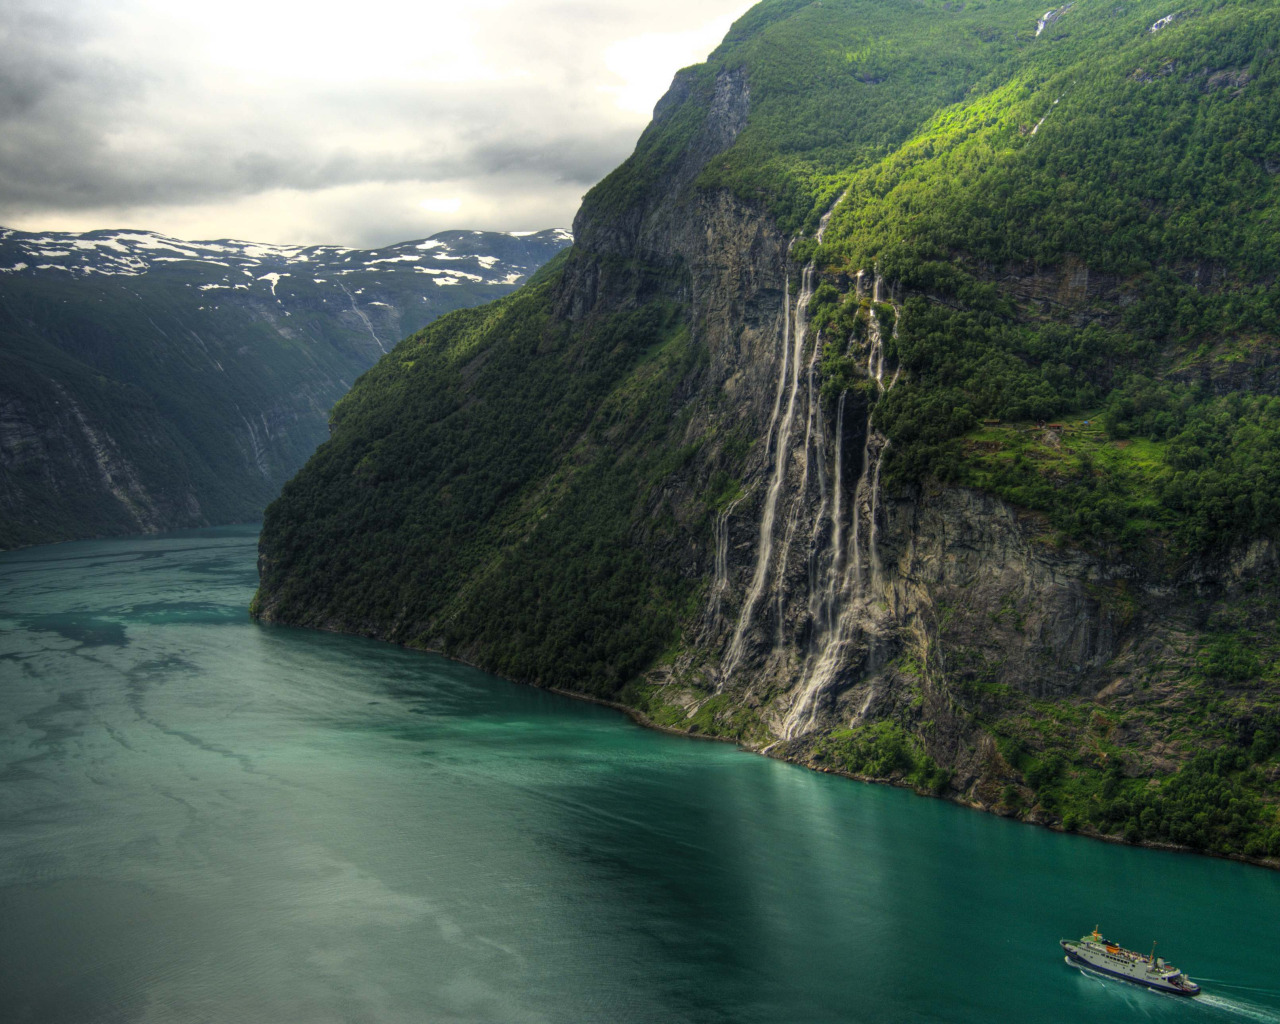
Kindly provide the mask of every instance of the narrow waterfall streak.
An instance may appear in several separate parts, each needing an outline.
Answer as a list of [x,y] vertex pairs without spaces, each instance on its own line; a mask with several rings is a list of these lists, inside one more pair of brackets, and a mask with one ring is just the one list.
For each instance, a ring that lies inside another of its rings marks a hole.
[[[838,402],[833,453],[833,482],[831,490],[831,562],[827,569],[825,586],[820,588],[815,579],[811,585],[811,614],[816,626],[815,640],[834,626],[833,614],[838,598],[838,580],[842,578],[843,556],[843,481],[843,423],[847,391],[842,391]],[[815,525],[814,543],[816,548],[817,533],[822,521],[821,515]]]
[[825,214],[821,217],[816,235],[816,240],[820,246],[823,241],[827,227],[836,210],[847,196],[849,190],[841,194]]
[[776,509],[787,462],[790,431],[790,419],[793,414],[795,396],[793,387],[788,402],[787,419],[778,424],[791,361],[792,316],[788,277],[784,290],[784,309],[783,361],[767,438],[772,441],[777,429],[772,476],[767,490],[761,517],[756,561],[751,582],[739,614],[735,629],[721,667],[717,691],[722,691],[726,681],[742,660],[746,629],[750,627],[756,605],[762,595],[772,555],[773,531]]
[[[822,334],[814,341],[814,358],[809,363],[809,410],[810,434],[814,435],[813,450],[817,454],[818,476],[818,513],[813,518],[813,530],[809,536],[809,552],[807,560],[809,565],[809,619],[814,620],[822,590],[819,579],[819,566],[823,551],[818,539],[827,523],[827,507],[829,501],[827,491],[827,430],[823,423],[822,409],[814,392],[813,381],[817,373],[817,351],[822,344]],[[804,447],[810,447],[807,438]]]
[[871,585],[873,593],[879,593],[883,585],[883,571],[878,549],[880,486],[881,469],[885,451],[889,445],[889,441],[886,437],[876,456],[873,477],[869,511],[868,551],[871,568]]
[[[806,429],[803,447],[799,451],[801,462],[801,477],[799,486],[794,493],[789,509],[772,590],[776,611],[776,642],[781,645],[783,637],[783,619],[787,595],[786,576],[790,553],[798,523],[809,490],[810,457],[815,415],[818,411],[813,400],[813,385],[818,349],[815,343],[813,354],[807,365],[806,376],[807,392]],[[813,293],[816,268],[812,262],[803,271],[801,292],[798,298],[795,317],[796,360],[792,367],[795,372],[791,396],[794,401],[800,394],[800,360],[808,339],[808,305]]]
[[[828,584],[832,594],[829,614],[835,619],[832,627],[821,621],[815,657],[808,659],[797,697],[783,724],[784,738],[791,739],[804,734],[815,726],[821,697],[834,683],[840,667],[859,632],[859,624],[865,614],[868,595],[864,575],[861,520],[864,503],[867,511],[867,557],[871,571],[871,593],[878,593],[883,585],[883,573],[878,549],[881,490],[880,471],[888,440],[876,435],[873,423],[874,410],[879,400],[898,381],[897,371],[887,389],[884,384],[884,357],[883,328],[874,308],[870,311],[866,371],[868,379],[876,382],[876,400],[869,403],[866,417],[860,474],[854,493],[846,572],[840,574],[834,561],[839,557],[840,545],[833,536],[836,551]],[[883,289],[883,280],[876,274],[872,301],[878,301]],[[841,472],[839,459],[835,471]],[[897,329],[896,307],[894,333]],[[837,530],[840,517],[836,514]]]
[[728,557],[729,521],[737,507],[746,498],[745,494],[735,499],[717,515],[713,527],[714,551],[714,568],[715,574],[708,612],[708,625],[714,629],[719,623],[722,616],[723,598],[728,586]]
[[815,394],[815,384],[818,374],[818,365],[822,347],[822,336],[820,331],[814,340],[813,353],[809,363],[807,380],[808,422],[806,430],[806,451],[815,451],[819,492],[819,511],[815,528],[815,536],[822,518],[825,516],[828,499],[828,483],[826,467],[826,444],[825,427],[821,409],[820,394]]
[[874,687],[869,687],[867,695],[858,711],[850,724],[852,726],[857,724],[864,719],[875,697],[875,691]]
[[[861,520],[864,501],[869,501],[868,493],[871,473],[873,429],[872,418],[875,402],[868,402],[859,480],[857,485],[852,513],[852,560],[854,568],[850,597],[853,602],[862,602],[865,590],[861,538]],[[878,316],[872,308],[869,317],[867,375],[868,379],[876,379],[876,368],[879,363],[883,348],[881,328]],[[879,293],[879,277],[874,292]]]
[[[772,472],[761,516],[755,568],[728,647],[720,667],[717,692],[722,691],[727,680],[743,660],[746,632],[750,628],[756,608],[763,594],[773,556],[774,532],[778,501],[786,479],[799,385],[800,361],[803,355],[808,304],[812,293],[817,261],[811,261],[803,272],[801,292],[797,299],[793,328],[788,277],[784,294],[784,357],[767,438],[776,436]],[[821,245],[828,224],[837,207],[847,194],[847,189],[821,218],[816,238]],[[788,391],[785,417],[778,419],[784,390]],[[789,367],[791,385],[787,388]]]
[[842,559],[842,539],[843,519],[842,512],[843,490],[843,457],[844,415],[848,391],[841,391],[838,405],[836,427],[836,441],[834,454],[833,519],[833,580],[838,576]]
[[815,338],[814,355],[810,363],[808,398],[810,409],[810,422],[815,439],[813,444],[819,484],[819,499],[818,508],[812,524],[807,554],[808,576],[808,612],[810,620],[816,623],[821,620],[821,609],[825,588],[820,575],[824,547],[820,541],[828,522],[828,511],[830,502],[826,464],[827,445],[820,390],[815,394],[818,358],[823,339],[820,332]]
[[[881,489],[880,485],[881,471],[885,454],[891,443],[889,437],[884,437],[876,456],[872,485],[869,513],[870,526],[868,544],[872,575],[872,590],[878,593],[883,589],[883,572],[878,547]],[[884,362],[883,344],[880,343],[876,377],[878,390],[881,396],[887,394],[898,381],[901,366],[895,370],[893,377],[887,387],[883,384]],[[895,307],[895,317],[893,331],[893,337],[897,336],[900,311]],[[870,414],[868,420],[868,432],[871,428]]]
[[[382,353],[386,354],[387,350],[374,329],[371,321],[365,312],[359,308],[354,296],[344,284],[339,282],[339,286],[348,299],[352,310],[362,322]],[[275,283],[273,280],[272,285],[273,296],[275,292]]]
[[783,364],[779,375],[778,384],[775,394],[775,400],[768,428],[766,432],[766,444],[771,446],[781,410],[787,376],[787,369],[789,364],[791,327],[790,292],[790,281],[789,276],[784,283],[783,331]]

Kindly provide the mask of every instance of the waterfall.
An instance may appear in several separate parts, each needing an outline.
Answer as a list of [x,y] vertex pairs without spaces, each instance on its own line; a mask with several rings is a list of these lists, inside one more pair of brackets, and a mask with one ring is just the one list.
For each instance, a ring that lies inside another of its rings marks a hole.
[[[774,529],[778,502],[785,480],[799,384],[799,365],[803,353],[804,337],[800,322],[800,311],[807,303],[809,297],[803,285],[795,309],[795,323],[793,328],[788,282],[784,295],[784,326],[783,365],[768,437],[772,439],[776,423],[776,440],[773,444],[775,459],[760,522],[756,564],[720,673],[719,690],[742,660],[746,631],[750,627],[756,606],[763,594],[773,553]],[[786,414],[778,419],[784,389],[787,393]],[[811,281],[809,267],[801,281]]]
[[[814,726],[821,696],[830,689],[868,614],[868,594],[865,586],[861,521],[865,502],[868,527],[866,534],[867,559],[871,572],[871,594],[879,594],[883,586],[883,573],[878,549],[881,490],[881,468],[889,440],[874,431],[873,414],[879,399],[897,383],[898,374],[885,386],[883,330],[873,305],[870,314],[866,371],[868,379],[876,382],[876,400],[868,403],[861,467],[854,493],[847,555],[841,548],[843,537],[839,504],[842,479],[842,445],[844,398],[842,394],[837,420],[835,510],[833,517],[832,556],[820,606],[821,614],[814,615],[814,634],[795,701],[783,723],[784,739],[802,735]],[[879,302],[884,283],[877,274],[873,287],[873,301]]]
[[722,613],[723,596],[728,587],[728,561],[729,521],[737,507],[744,499],[746,495],[741,495],[732,501],[716,515],[713,526],[714,556],[714,579],[708,613],[708,625],[712,628],[718,626]]
[[[804,442],[799,451],[801,462],[801,476],[799,486],[793,494],[774,578],[773,590],[776,606],[777,646],[783,644],[783,627],[787,589],[785,580],[791,548],[799,520],[809,491],[811,458],[815,432],[821,437],[822,428],[820,411],[814,397],[814,380],[816,376],[820,346],[816,340],[806,371],[806,426]],[[801,354],[808,335],[808,305],[813,293],[816,268],[811,262],[803,273],[801,290],[796,309],[796,335],[801,340],[796,355]],[[818,461],[822,502],[825,502],[825,451],[819,450]],[[793,383],[792,400],[799,395],[800,383],[798,377]]]
[[[803,523],[808,534],[808,642],[794,690],[796,695],[781,727],[782,736],[791,739],[814,729],[822,700],[865,635],[870,668],[876,664],[874,636],[866,630],[875,613],[872,601],[884,591],[884,572],[879,553],[883,459],[890,441],[874,429],[874,408],[898,381],[898,370],[886,384],[884,330],[875,307],[890,293],[883,276],[856,274],[856,295],[871,298],[865,353],[865,374],[875,388],[867,403],[860,467],[850,502],[845,497],[844,437],[848,392],[841,393],[836,410],[831,480],[827,470],[828,442],[819,389],[820,337],[805,358],[809,336],[808,307],[816,286],[816,265],[812,262],[803,270],[794,304],[789,279],[784,289],[782,342],[774,404],[765,437],[765,463],[769,470],[760,515],[754,568],[719,669],[719,693],[746,658],[747,636],[762,605],[773,610],[778,625],[772,653],[784,651],[789,554]],[[712,625],[719,623],[729,582],[728,524],[741,497],[718,515],[713,528],[715,547],[715,576],[709,613]],[[802,435],[795,420],[803,414],[807,423]],[[867,693],[865,708],[873,700],[874,692]]]
[[838,400],[833,458],[833,485],[831,489],[831,527],[830,560],[824,580],[820,578],[818,569],[822,552],[818,539],[826,518],[826,499],[825,492],[815,521],[811,545],[810,568],[810,616],[819,631],[829,630],[833,624],[832,614],[838,599],[836,586],[841,574],[842,548],[843,451],[844,413],[848,391],[842,391]]
[[884,454],[890,443],[886,437],[880,447],[875,462],[869,506],[869,525],[868,552],[871,565],[872,581],[872,591],[877,593],[881,590],[883,574],[878,551],[878,531],[880,488],[880,477]]
[[[783,357],[773,411],[766,437],[773,450],[774,457],[760,521],[755,568],[719,672],[718,693],[741,663],[745,652],[745,638],[765,590],[774,551],[774,535],[779,499],[786,481],[791,454],[791,441],[800,391],[801,364],[807,339],[808,305],[812,297],[816,275],[816,261],[812,259],[802,272],[800,293],[792,310],[789,276],[784,291],[784,324]],[[809,429],[802,454],[802,485],[791,506],[787,519],[781,561],[773,578],[778,606],[778,622],[782,621],[782,599],[788,549],[793,537],[808,481],[809,450],[813,432]],[[842,195],[821,219],[816,239],[821,244],[829,220],[842,199]],[[812,396],[812,375],[817,366],[811,366],[808,411],[811,424],[814,411]],[[786,392],[786,414],[779,415]]]

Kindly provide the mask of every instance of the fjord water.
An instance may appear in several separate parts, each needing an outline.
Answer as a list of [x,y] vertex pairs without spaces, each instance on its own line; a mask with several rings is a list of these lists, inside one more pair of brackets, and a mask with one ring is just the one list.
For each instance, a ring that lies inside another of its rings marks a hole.
[[[646,732],[616,712],[506,682],[463,666],[373,642],[250,623],[245,610],[255,584],[256,531],[243,527],[29,549],[0,555],[0,1020],[12,1022],[885,1021],[1280,1021],[1280,873],[1210,859],[1117,847],[1022,826],[900,791],[823,776],[721,745]],[[1065,966],[1056,942],[1097,925],[1130,945],[1159,948],[1205,986],[1206,996],[1193,1002],[1087,976]]]

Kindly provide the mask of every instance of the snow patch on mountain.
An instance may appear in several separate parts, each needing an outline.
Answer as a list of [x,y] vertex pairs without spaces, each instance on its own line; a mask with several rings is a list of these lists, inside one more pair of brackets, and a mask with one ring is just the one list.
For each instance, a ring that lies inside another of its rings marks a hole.
[[272,296],[276,296],[276,288],[282,276],[290,276],[277,273],[267,273],[256,279],[270,282]]
[[422,273],[440,289],[478,286],[515,287],[573,239],[566,229],[512,232],[446,231],[431,237],[365,250],[329,245],[307,246],[279,245],[232,239],[189,241],[143,230],[103,230],[80,233],[26,232],[0,227],[0,281],[10,288],[21,278],[40,276],[73,282],[114,277],[135,279],[153,275],[156,286],[191,289],[239,307],[256,305],[256,316],[282,316],[336,306],[361,314],[367,309],[373,338],[382,347],[383,337],[401,331],[400,316],[410,303],[422,304]]

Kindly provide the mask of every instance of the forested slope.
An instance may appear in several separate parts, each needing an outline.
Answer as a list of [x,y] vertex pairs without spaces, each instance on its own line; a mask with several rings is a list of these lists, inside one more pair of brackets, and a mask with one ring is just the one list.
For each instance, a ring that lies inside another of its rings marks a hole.
[[239,241],[189,242],[147,232],[34,233],[0,230],[0,547],[254,519],[327,434],[327,412],[356,378],[407,333],[447,312],[504,295],[568,243],[566,231],[514,235],[454,231],[377,250],[269,245]]
[[1276,92],[1280,4],[1221,0],[1183,9],[1079,0],[1049,12],[1016,0],[966,5],[918,0],[775,0],[745,14],[706,64],[680,72],[631,159],[585,197],[571,251],[510,300],[443,319],[400,345],[337,408],[333,437],[267,512],[255,611],[264,618],[359,632],[444,651],[519,679],[619,699],[666,726],[725,735],[814,766],[900,781],[1033,821],[1258,858],[1280,855],[1276,616],[1280,176]]

